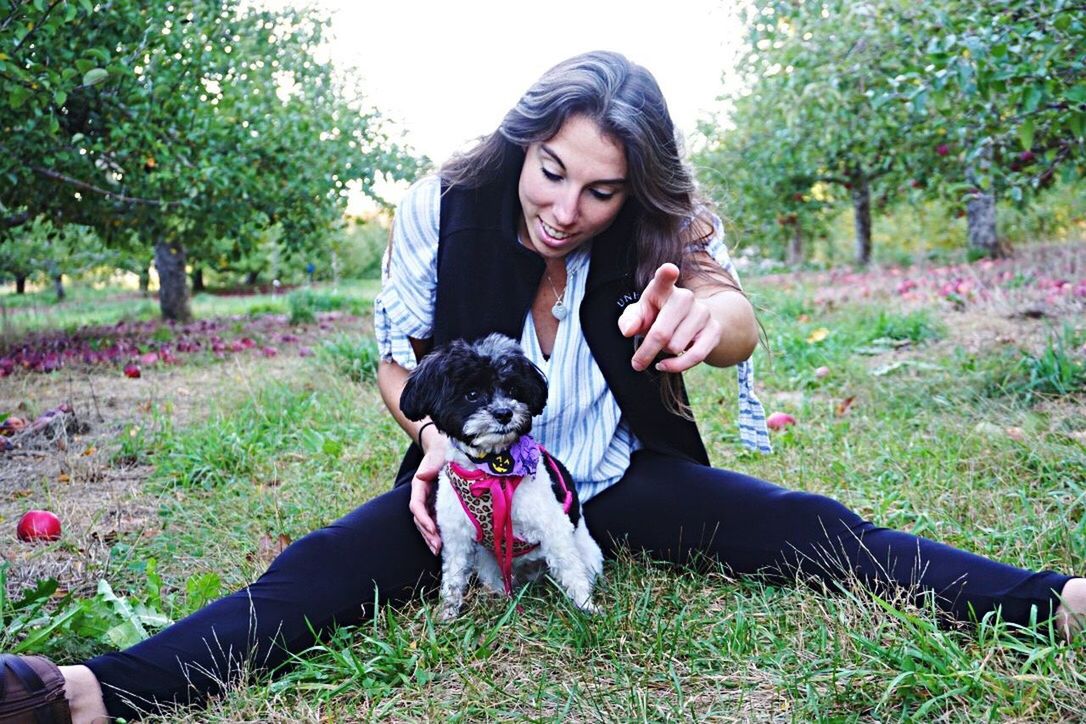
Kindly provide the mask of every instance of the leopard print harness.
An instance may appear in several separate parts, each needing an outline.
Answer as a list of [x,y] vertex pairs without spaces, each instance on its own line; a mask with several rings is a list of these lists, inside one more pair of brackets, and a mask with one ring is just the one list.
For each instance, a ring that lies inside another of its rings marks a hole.
[[[538,548],[538,542],[525,541],[515,536],[512,521],[512,502],[516,489],[523,480],[524,475],[495,475],[481,468],[466,468],[451,461],[447,466],[448,478],[466,514],[476,529],[476,541],[492,550],[499,564],[506,594],[512,595],[512,559]],[[563,511],[568,514],[573,501],[573,493],[555,460],[539,445],[540,456],[552,470],[564,494]],[[527,474],[535,474],[533,469]]]

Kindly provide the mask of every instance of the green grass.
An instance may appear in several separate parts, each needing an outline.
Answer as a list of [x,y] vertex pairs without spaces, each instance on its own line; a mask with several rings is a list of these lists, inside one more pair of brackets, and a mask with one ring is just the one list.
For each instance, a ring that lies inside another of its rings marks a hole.
[[[548,584],[528,588],[516,603],[475,593],[457,621],[438,625],[432,598],[377,611],[371,621],[326,634],[278,677],[250,676],[198,717],[210,720],[656,720],[692,719],[820,721],[1049,720],[1078,717],[1086,704],[1085,641],[1061,645],[1047,625],[1021,631],[993,618],[975,628],[942,626],[934,611],[903,596],[882,599],[857,587],[835,592],[731,577],[716,566],[672,567],[626,554],[607,564],[598,617],[584,617]],[[699,368],[687,380],[710,455],[720,465],[797,488],[830,495],[882,525],[900,528],[1021,566],[1081,571],[1086,555],[1086,445],[1079,436],[1086,402],[1081,385],[1086,320],[1071,319],[1042,346],[963,348],[935,311],[900,312],[848,304],[824,311],[798,293],[768,297],[763,314],[771,354],[758,356],[757,373],[767,411],[786,410],[799,424],[774,437],[775,455],[751,455],[737,446],[734,373]],[[298,538],[387,489],[406,439],[383,409],[372,376],[373,342],[340,335],[327,340],[298,379],[229,391],[203,421],[179,428],[164,413],[155,424],[121,437],[117,456],[155,464],[147,491],[161,500],[155,535],[117,540],[109,580],[119,595],[175,618],[217,593],[246,584],[267,566],[269,542]],[[61,629],[41,649],[62,653],[106,649],[102,640]],[[13,632],[8,615],[5,644],[27,635],[25,627]],[[40,614],[42,627],[64,613]]]
[[[57,302],[51,292],[44,291],[18,295],[11,293],[0,295],[0,335],[11,336],[42,329],[59,329],[69,331],[85,326],[108,325],[124,320],[139,321],[158,319],[160,315],[157,299],[142,296],[136,291],[112,288],[98,289],[73,283],[64,302]],[[351,280],[335,285],[325,284],[288,293],[241,296],[224,296],[206,293],[195,294],[192,299],[192,311],[196,319],[225,316],[292,313],[291,302],[311,312],[339,310],[364,316],[370,313],[372,300],[379,289],[379,280]]]
[[1027,405],[1040,397],[1063,396],[1086,392],[1086,356],[1075,351],[1083,347],[1085,334],[1073,331],[1071,327],[1066,325],[1063,329],[1050,335],[1045,347],[1038,353],[1019,350],[1007,353],[992,359],[983,390],[990,395],[1007,395],[1020,399]]

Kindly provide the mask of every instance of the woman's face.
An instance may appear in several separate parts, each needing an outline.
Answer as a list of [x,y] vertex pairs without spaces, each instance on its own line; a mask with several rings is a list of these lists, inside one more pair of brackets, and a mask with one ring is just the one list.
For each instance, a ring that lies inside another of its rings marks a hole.
[[545,258],[561,258],[606,229],[613,221],[621,208],[627,194],[625,150],[617,140],[603,134],[595,122],[583,116],[571,116],[555,136],[545,141],[531,144],[527,150],[518,185],[519,198],[523,214],[520,231],[522,242]]

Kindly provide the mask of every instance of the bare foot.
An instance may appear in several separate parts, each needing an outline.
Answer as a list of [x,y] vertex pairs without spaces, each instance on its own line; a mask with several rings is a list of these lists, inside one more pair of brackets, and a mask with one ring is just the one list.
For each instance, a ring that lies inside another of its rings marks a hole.
[[65,694],[71,711],[73,724],[102,724],[110,720],[104,704],[101,687],[94,673],[84,665],[59,667],[65,681]]
[[1055,612],[1054,620],[1058,630],[1068,642],[1086,627],[1086,578],[1073,578],[1067,582],[1060,593],[1061,603]]

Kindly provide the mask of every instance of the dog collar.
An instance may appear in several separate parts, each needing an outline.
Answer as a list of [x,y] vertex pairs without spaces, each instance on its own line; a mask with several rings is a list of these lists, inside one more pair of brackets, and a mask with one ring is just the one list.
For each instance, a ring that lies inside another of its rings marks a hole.
[[472,462],[491,475],[499,477],[520,477],[534,475],[540,458],[539,445],[530,435],[523,435],[507,450],[478,457],[469,456]]

